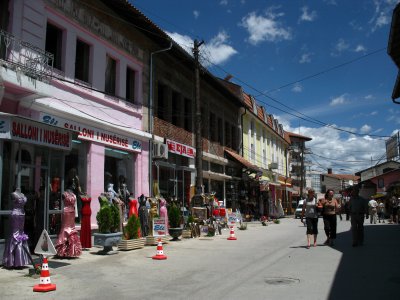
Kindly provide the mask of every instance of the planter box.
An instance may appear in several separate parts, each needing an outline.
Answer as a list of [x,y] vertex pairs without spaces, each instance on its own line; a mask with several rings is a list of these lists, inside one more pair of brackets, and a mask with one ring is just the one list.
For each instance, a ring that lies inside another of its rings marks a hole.
[[192,238],[192,231],[190,230],[183,230],[182,233],[182,238]]
[[128,250],[132,250],[137,249],[144,248],[145,243],[145,239],[143,238],[137,238],[139,239],[134,239],[126,240],[122,239],[119,243],[118,246],[118,250],[123,250],[127,251]]
[[113,252],[112,246],[117,246],[120,241],[122,237],[122,232],[117,232],[115,233],[105,233],[107,234],[101,233],[95,233],[93,234],[94,240],[94,245],[101,246],[103,246],[103,250],[99,251],[98,254],[114,254],[117,252]]
[[[146,237],[145,245],[148,246],[153,246],[157,245],[157,244],[159,237],[149,236]],[[170,239],[170,237],[168,236],[163,236],[162,238],[161,236],[162,244],[167,244]]]

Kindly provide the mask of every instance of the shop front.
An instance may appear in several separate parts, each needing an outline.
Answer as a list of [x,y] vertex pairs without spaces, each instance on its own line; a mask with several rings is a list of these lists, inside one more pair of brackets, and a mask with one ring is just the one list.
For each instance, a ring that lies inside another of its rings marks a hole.
[[189,207],[191,196],[191,186],[193,186],[195,169],[191,167],[194,163],[195,152],[194,148],[172,140],[167,139],[166,143],[168,150],[167,160],[163,159],[155,159],[153,162],[153,192],[155,196],[161,196],[169,201],[174,199],[184,207]]
[[0,169],[1,173],[0,190],[0,255],[4,254],[2,248],[10,230],[10,216],[13,206],[11,195],[17,188],[26,196],[27,200],[25,207],[25,220],[24,231],[29,237],[28,243],[31,250],[35,246],[43,229],[47,230],[51,237],[55,237],[59,232],[61,225],[61,215],[63,207],[61,199],[61,193],[64,187],[64,172],[66,156],[73,150],[73,136],[71,131],[40,123],[19,116],[1,113],[0,118]]

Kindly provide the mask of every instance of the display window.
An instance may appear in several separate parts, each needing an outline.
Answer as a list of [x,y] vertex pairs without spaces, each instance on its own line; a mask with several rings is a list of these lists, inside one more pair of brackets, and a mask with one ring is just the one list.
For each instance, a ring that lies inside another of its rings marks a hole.
[[61,214],[62,210],[61,195],[61,191],[63,187],[63,167],[65,152],[41,146],[9,141],[0,141],[1,167],[1,178],[0,191],[1,195],[0,204],[1,209],[0,212],[1,219],[0,234],[0,239],[6,239],[9,229],[9,216],[13,208],[13,204],[11,198],[11,192],[12,194],[18,187],[27,199],[24,208],[25,212],[24,231],[29,237],[28,243],[30,248],[33,249],[37,242],[43,229],[47,229],[48,233],[55,236],[58,232],[61,225]]

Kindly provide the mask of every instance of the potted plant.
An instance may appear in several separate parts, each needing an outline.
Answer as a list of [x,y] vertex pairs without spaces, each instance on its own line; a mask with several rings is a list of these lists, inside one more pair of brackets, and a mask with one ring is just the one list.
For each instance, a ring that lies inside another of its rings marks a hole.
[[181,226],[181,220],[182,218],[180,209],[177,204],[173,202],[168,209],[169,230],[169,234],[173,237],[173,241],[178,241],[180,236],[182,235],[182,231],[183,229]]
[[100,209],[96,216],[96,218],[98,225],[98,233],[93,233],[94,239],[94,245],[103,246],[103,250],[99,251],[98,254],[113,254],[112,250],[112,246],[118,244],[122,236],[122,232],[118,232],[119,225],[120,221],[119,211],[117,207],[113,204],[111,204],[105,196],[100,196],[99,199],[100,205]]
[[142,248],[144,247],[144,239],[139,238],[140,222],[139,217],[134,214],[132,214],[129,218],[127,223],[125,227],[124,228],[124,232],[123,239],[119,242],[118,247],[119,250],[130,250]]

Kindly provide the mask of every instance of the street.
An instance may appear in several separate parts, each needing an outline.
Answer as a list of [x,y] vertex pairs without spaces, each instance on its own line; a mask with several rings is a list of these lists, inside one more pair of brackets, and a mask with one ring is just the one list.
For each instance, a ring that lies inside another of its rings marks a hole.
[[370,225],[368,219],[365,228],[365,245],[361,247],[351,248],[350,221],[338,221],[338,234],[335,246],[331,247],[322,245],[325,240],[322,219],[319,219],[318,247],[306,249],[305,228],[299,219],[283,218],[279,224],[270,223],[263,227],[260,222],[249,223],[247,230],[235,230],[237,241],[228,241],[229,230],[224,230],[223,235],[210,238],[187,239],[162,245],[164,252],[169,258],[159,262],[150,258],[156,254],[156,246],[147,246],[143,249],[106,256],[95,255],[99,248],[92,248],[76,260],[49,258],[51,281],[57,285],[57,290],[46,293],[34,293],[32,289],[34,285],[39,283],[39,279],[26,276],[28,269],[12,270],[0,269],[0,294],[3,299],[207,299],[372,299],[376,298],[399,299],[400,287],[400,265],[399,260],[400,250],[400,226],[387,224]]

